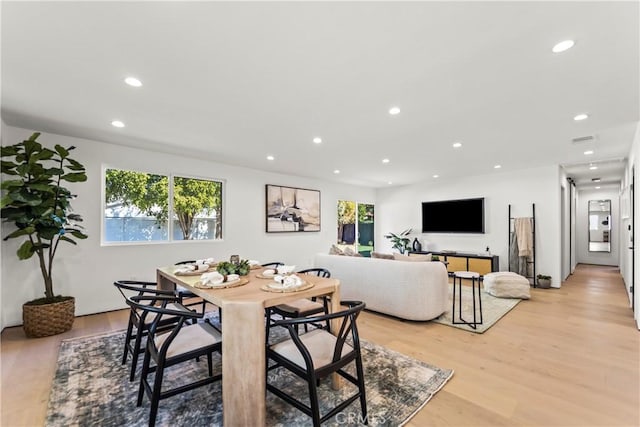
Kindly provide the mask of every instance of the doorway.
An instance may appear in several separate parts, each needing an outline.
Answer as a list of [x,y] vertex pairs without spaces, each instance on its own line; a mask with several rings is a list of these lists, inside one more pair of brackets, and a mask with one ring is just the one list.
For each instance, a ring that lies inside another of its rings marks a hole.
[[337,207],[338,219],[337,242],[339,246],[343,249],[349,248],[363,256],[369,257],[374,245],[374,221],[375,217],[373,204],[361,203],[350,201],[339,200]]

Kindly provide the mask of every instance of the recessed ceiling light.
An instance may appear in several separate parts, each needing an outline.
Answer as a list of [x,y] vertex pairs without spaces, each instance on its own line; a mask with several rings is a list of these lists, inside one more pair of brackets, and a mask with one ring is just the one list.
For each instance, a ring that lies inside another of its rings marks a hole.
[[593,177],[592,182],[600,182],[601,180],[601,178],[594,178]]
[[390,162],[391,161],[387,158],[384,158],[382,161],[382,163],[386,164]]
[[594,151],[592,150],[586,150],[588,151],[584,151],[584,155],[593,155],[594,153]]
[[396,115],[400,113],[400,108],[395,106],[389,109],[389,114],[394,115]]
[[575,121],[581,121],[586,119],[590,116],[589,115],[585,113],[583,113],[576,115],[574,118]]
[[272,155],[269,155],[265,158],[268,160],[272,161],[276,158]]
[[134,77],[128,77],[124,80],[125,82],[125,83],[133,87],[140,87],[142,86],[142,82],[138,79]]
[[335,174],[339,174],[340,172],[341,171],[337,169],[332,172]]
[[115,120],[111,122],[111,125],[115,127],[121,128],[125,127],[125,125],[122,121],[118,120]]
[[596,186],[595,189],[600,189],[601,187],[600,186]]
[[388,181],[388,185],[392,185],[394,183],[392,181]]
[[592,170],[597,170],[598,168],[598,167],[594,165],[595,166],[590,166],[589,169]]
[[322,141],[323,140],[319,137],[315,137],[314,139],[313,137],[313,142],[317,144],[320,144]]
[[563,41],[558,43],[552,48],[552,52],[555,53],[560,53],[565,51],[571,48],[576,44],[573,40],[565,40]]
[[458,148],[462,147],[462,143],[460,142],[456,142],[452,144],[453,148]]
[[434,178],[439,178],[439,175],[438,174],[434,174],[433,177]]
[[495,169],[500,169],[501,167],[501,165],[497,164],[499,165],[495,165],[494,168]]

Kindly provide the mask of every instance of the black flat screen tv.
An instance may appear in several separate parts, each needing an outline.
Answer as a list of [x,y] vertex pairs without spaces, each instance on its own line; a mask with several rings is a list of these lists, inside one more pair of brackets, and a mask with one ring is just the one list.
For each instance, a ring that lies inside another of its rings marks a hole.
[[474,198],[472,199],[435,201],[422,203],[422,233],[484,233],[484,198]]

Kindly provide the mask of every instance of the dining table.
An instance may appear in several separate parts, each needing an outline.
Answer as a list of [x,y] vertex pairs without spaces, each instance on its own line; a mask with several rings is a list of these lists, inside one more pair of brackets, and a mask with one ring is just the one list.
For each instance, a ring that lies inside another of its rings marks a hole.
[[[265,268],[253,268],[248,275],[241,278],[242,285],[238,286],[206,289],[200,287],[200,274],[188,275],[175,274],[179,266],[168,266],[157,269],[157,283],[160,288],[174,290],[176,285],[182,286],[207,301],[221,308],[222,352],[222,385],[223,423],[224,427],[237,426],[264,426],[266,417],[266,339],[265,308],[304,298],[326,296],[330,297],[329,309],[332,313],[340,310],[340,281],[334,278],[323,278],[312,275],[300,275],[306,284],[294,291],[287,289],[274,289],[268,285],[273,283],[273,279],[263,278],[262,273]],[[333,382],[334,389],[340,387],[340,379],[334,375]]]

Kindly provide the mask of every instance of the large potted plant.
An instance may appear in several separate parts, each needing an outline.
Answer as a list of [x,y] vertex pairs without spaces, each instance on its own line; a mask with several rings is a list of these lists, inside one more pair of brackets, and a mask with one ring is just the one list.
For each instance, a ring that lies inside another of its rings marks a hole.
[[70,201],[76,196],[63,186],[64,182],[82,182],[87,180],[84,166],[68,156],[73,146],[65,148],[57,144],[53,150],[44,147],[36,140],[41,133],[33,133],[30,138],[14,145],[1,147],[1,171],[3,175],[1,205],[1,217],[3,221],[14,225],[16,229],[4,237],[4,241],[13,238],[25,239],[16,252],[20,260],[30,259],[35,253],[37,257],[44,284],[44,297],[23,304],[23,326],[27,336],[34,337],[54,335],[71,329],[74,320],[75,302],[74,297],[55,295],[53,284],[53,271],[54,261],[60,242],[78,244],[74,239],[86,239],[87,237],[78,223],[82,221],[82,216],[71,212]]

